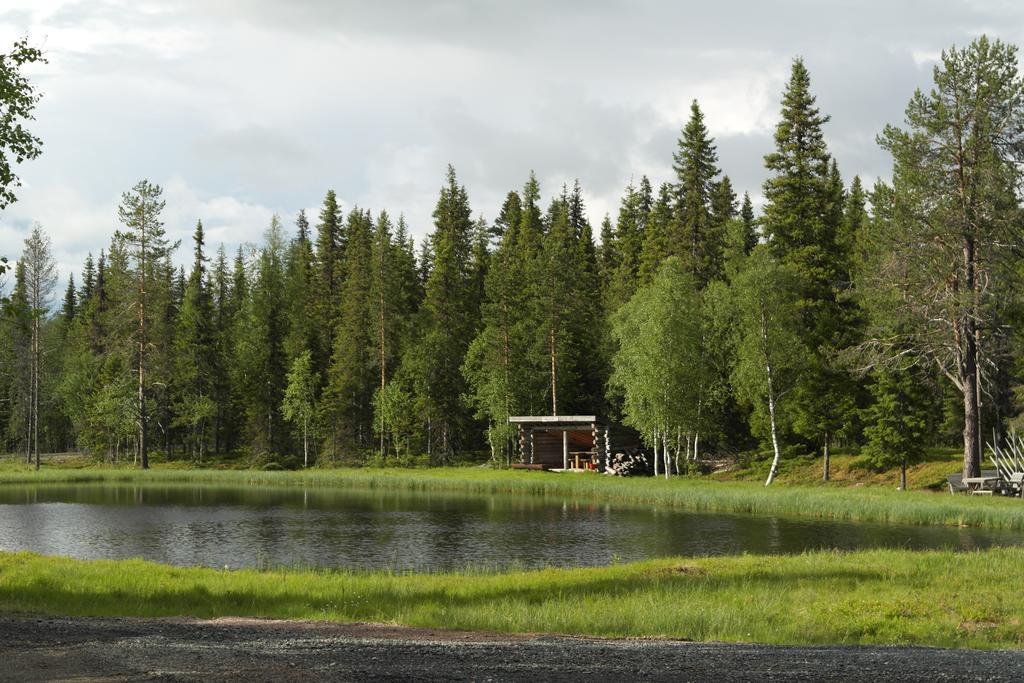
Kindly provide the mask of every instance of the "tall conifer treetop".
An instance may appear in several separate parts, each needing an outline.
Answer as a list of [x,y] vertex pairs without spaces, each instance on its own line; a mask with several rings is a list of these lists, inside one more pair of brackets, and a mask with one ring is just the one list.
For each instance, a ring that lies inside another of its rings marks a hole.
[[829,121],[829,116],[821,114],[810,91],[810,76],[801,58],[793,62],[790,79],[783,94],[781,117],[774,135],[776,150],[765,156],[765,166],[772,174],[763,186],[766,203],[763,221],[766,236],[775,252],[784,257],[804,246],[823,243],[826,215],[830,158],[823,135],[822,126]]

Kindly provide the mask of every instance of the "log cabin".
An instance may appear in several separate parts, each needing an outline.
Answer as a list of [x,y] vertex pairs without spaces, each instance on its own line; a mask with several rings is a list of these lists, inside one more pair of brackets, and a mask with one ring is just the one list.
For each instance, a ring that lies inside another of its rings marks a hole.
[[513,464],[513,468],[538,469],[580,470],[592,469],[603,471],[608,455],[618,449],[638,446],[638,439],[627,431],[613,426],[597,415],[546,415],[542,416],[513,416],[508,418],[509,423],[517,427],[520,458],[519,464]]

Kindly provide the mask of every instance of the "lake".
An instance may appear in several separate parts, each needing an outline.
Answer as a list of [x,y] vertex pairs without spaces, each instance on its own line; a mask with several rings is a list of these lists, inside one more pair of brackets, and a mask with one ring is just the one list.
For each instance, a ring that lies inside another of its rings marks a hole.
[[554,497],[436,493],[390,490],[248,486],[60,484],[0,486],[0,550],[22,550],[87,559],[137,557],[182,566],[272,567],[285,566],[442,570],[475,567],[599,566],[615,562],[669,556],[797,553],[810,549],[896,547],[911,549],[951,548],[967,550],[1024,543],[1023,532],[945,527],[924,527],[808,520],[787,517],[683,512],[675,509],[591,502]]

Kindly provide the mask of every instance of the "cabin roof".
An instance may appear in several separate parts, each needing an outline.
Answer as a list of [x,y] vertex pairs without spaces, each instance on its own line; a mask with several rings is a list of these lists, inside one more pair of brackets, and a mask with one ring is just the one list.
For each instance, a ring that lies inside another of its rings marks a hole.
[[596,424],[603,425],[604,421],[600,416],[594,415],[544,415],[542,416],[510,416],[508,420],[510,424],[558,425],[589,425]]

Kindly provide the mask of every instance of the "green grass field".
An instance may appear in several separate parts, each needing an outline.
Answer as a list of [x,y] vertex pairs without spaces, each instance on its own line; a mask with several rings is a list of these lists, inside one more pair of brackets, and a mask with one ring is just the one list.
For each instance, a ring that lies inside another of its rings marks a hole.
[[[675,558],[597,568],[419,574],[312,570],[224,570],[172,567],[141,561],[81,561],[22,553],[0,553],[0,610],[5,612],[137,616],[244,616],[297,619],[358,620],[438,628],[615,636],[664,636],[689,639],[804,644],[907,644],[985,648],[1020,647],[1024,638],[1024,594],[1019,589],[1024,548],[963,553],[884,550],[690,559]],[[898,492],[884,486],[765,486],[754,482],[678,477],[671,480],[496,470],[486,468],[313,470],[290,472],[158,468],[147,472],[126,468],[60,466],[36,472],[8,462],[0,468],[0,485],[31,483],[187,484],[382,488],[555,496],[669,506],[685,510],[787,515],[839,520],[1024,529],[1024,500],[947,495],[928,491]]]
[[1024,638],[1024,596],[1019,589],[1024,549],[1003,549],[977,553],[877,551],[846,553],[818,552],[795,556],[667,559],[589,569],[554,569],[500,573],[397,574],[388,572],[266,571],[171,567],[142,561],[82,561],[20,553],[0,553],[0,611],[73,615],[252,617],[392,623],[426,627],[522,633],[551,633],[625,637],[671,637],[684,639],[799,644],[901,644],[981,648],[1017,648]]

